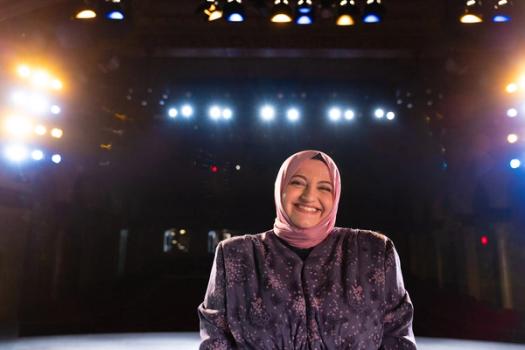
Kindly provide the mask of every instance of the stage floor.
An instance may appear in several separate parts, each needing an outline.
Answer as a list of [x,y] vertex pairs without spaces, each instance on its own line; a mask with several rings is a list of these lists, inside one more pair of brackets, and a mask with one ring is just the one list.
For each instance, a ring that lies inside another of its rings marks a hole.
[[[197,349],[199,341],[198,333],[145,333],[141,334],[123,334],[89,335],[61,336],[45,337],[23,338],[11,341],[6,341],[0,342],[0,350],[7,350],[123,350],[182,350]],[[421,337],[417,338],[418,350],[525,350],[525,345],[461,340],[430,338],[423,338]]]

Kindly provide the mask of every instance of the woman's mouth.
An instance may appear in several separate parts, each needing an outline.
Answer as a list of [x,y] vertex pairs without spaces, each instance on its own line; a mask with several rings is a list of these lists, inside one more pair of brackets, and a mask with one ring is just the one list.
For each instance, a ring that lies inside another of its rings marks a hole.
[[305,205],[301,204],[295,204],[294,206],[301,212],[303,212],[309,214],[314,214],[320,212],[321,210],[315,207]]

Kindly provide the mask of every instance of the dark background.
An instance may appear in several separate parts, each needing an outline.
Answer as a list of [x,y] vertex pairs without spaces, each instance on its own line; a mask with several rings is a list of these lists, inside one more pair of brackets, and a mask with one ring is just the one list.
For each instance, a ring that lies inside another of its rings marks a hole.
[[[66,135],[57,146],[65,157],[59,166],[0,163],[0,217],[3,228],[0,243],[0,326],[3,336],[105,332],[164,331],[197,331],[196,306],[202,301],[213,256],[208,245],[210,231],[249,234],[271,229],[274,220],[273,185],[280,164],[288,155],[303,149],[321,149],[334,158],[342,174],[342,193],[337,225],[379,230],[393,239],[401,256],[406,284],[415,304],[416,335],[525,341],[524,234],[524,170],[511,171],[507,163],[522,145],[512,149],[504,139],[513,126],[504,113],[511,102],[503,89],[515,77],[524,48],[523,2],[515,3],[515,22],[503,25],[488,23],[465,27],[456,21],[462,1],[398,0],[384,1],[387,11],[383,24],[338,29],[326,18],[307,28],[272,25],[250,1],[246,24],[207,23],[195,12],[198,1],[135,1],[129,3],[130,19],[119,24],[98,20],[86,24],[70,20],[76,4],[71,1],[25,1],[0,1],[0,58],[2,62],[0,92],[7,94],[13,81],[12,62],[28,60],[53,66],[65,79],[61,122]],[[260,103],[273,101],[280,110],[292,104],[302,107],[302,122],[292,126],[280,115],[273,125],[263,125],[257,117]],[[326,107],[339,103],[352,105],[358,113],[354,122],[337,125],[327,122]],[[214,102],[230,104],[235,112],[229,124],[214,123],[207,118],[207,107]],[[189,100],[196,110],[192,120],[168,119],[167,107]],[[168,229],[187,230],[186,236],[175,235],[186,249],[163,252],[164,234]],[[375,121],[371,111],[380,105],[397,112],[394,122]],[[480,243],[481,236],[488,236],[487,246]]]

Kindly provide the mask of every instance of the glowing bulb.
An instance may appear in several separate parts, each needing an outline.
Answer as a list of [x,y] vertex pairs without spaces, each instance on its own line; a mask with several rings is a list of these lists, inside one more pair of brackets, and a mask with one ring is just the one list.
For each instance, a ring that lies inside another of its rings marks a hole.
[[233,114],[232,110],[229,108],[224,108],[222,111],[222,117],[226,120],[228,120],[232,118]]
[[38,161],[43,159],[44,157],[44,153],[40,150],[35,150],[31,152],[31,158],[34,160]]
[[28,151],[26,147],[22,145],[10,145],[6,147],[5,151],[5,155],[8,160],[15,162],[21,162],[27,159],[28,155]]
[[58,164],[62,161],[62,159],[61,155],[57,154],[53,154],[55,155],[52,155],[51,159],[53,163]]
[[271,18],[271,21],[275,23],[288,23],[292,21],[292,19],[289,15],[283,14],[277,14]]
[[336,122],[334,121],[338,121],[341,119],[342,113],[341,109],[336,107],[332,107],[329,111],[328,113],[329,117],[330,120]]
[[36,134],[41,136],[46,134],[47,130],[45,126],[41,125],[37,125],[34,130]]
[[378,23],[382,20],[377,15],[373,14],[368,14],[363,20],[363,22],[368,23]]
[[268,105],[266,105],[261,108],[260,113],[261,118],[265,121],[270,121],[274,119],[275,117],[275,110],[272,106]]
[[214,120],[218,120],[221,116],[221,110],[219,106],[212,106],[209,110],[209,114],[210,118]]
[[75,17],[77,19],[92,19],[97,17],[96,13],[92,10],[86,9],[87,10],[83,10],[77,13]]
[[509,134],[507,137],[507,141],[512,144],[517,142],[519,138],[518,135],[514,134]]
[[17,71],[18,75],[23,78],[28,78],[31,74],[31,69],[26,65],[20,65],[19,67],[18,65]]
[[192,106],[188,104],[184,104],[181,109],[181,113],[183,117],[188,118],[192,116],[194,112]]
[[350,120],[354,119],[355,115],[354,111],[349,109],[345,111],[344,116],[346,120]]
[[377,119],[382,119],[385,115],[385,113],[383,109],[379,108],[375,110],[374,114]]
[[51,88],[55,90],[61,90],[63,87],[63,85],[61,81],[57,79],[53,79],[50,84]]
[[511,83],[506,86],[506,91],[511,94],[516,92],[518,89],[518,85],[515,83]]
[[53,128],[50,133],[53,138],[57,138],[58,139],[62,137],[63,135],[63,130],[62,130],[58,128]]
[[341,26],[351,26],[355,24],[355,22],[352,16],[348,15],[343,15],[339,16],[336,22],[336,25]]
[[48,85],[49,83],[49,78],[50,80],[49,74],[45,71],[41,70],[34,72],[32,79],[33,84],[39,87],[44,87]]
[[61,108],[58,106],[57,105],[53,105],[50,110],[52,114],[60,114],[61,112]]
[[386,114],[386,118],[389,120],[391,120],[395,119],[395,113],[391,111]]
[[168,111],[168,116],[171,118],[176,118],[178,114],[178,110],[175,108],[170,108]]
[[117,10],[113,11],[112,11],[107,14],[106,17],[111,20],[122,20],[125,18],[124,14],[120,11],[115,11]]
[[292,122],[293,122],[297,121],[300,117],[300,115],[299,111],[295,108],[290,108],[287,112],[287,119]]
[[8,118],[5,123],[5,127],[7,132],[12,135],[18,137],[23,137],[30,133],[32,129],[32,125],[31,122],[24,118],[14,116]]
[[482,18],[478,16],[471,14],[465,14],[467,15],[463,15],[460,19],[460,22],[466,24],[471,24],[480,23],[482,22]]
[[521,165],[521,161],[518,159],[512,159],[510,162],[510,166],[512,169],[516,169],[520,167]]
[[511,108],[507,110],[507,116],[511,118],[517,117],[518,113],[517,109],[513,108]]

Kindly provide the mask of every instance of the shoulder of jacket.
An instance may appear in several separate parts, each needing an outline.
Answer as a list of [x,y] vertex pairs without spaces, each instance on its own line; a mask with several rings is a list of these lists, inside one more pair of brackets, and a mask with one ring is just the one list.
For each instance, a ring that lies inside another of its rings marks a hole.
[[357,233],[360,243],[368,244],[376,246],[376,245],[380,245],[384,247],[390,242],[390,239],[385,235],[381,233],[376,231],[359,229],[358,228]]
[[255,243],[261,240],[261,234],[253,235],[255,234],[246,234],[244,235],[231,237],[220,242],[220,245],[225,249],[238,249],[246,247]]

